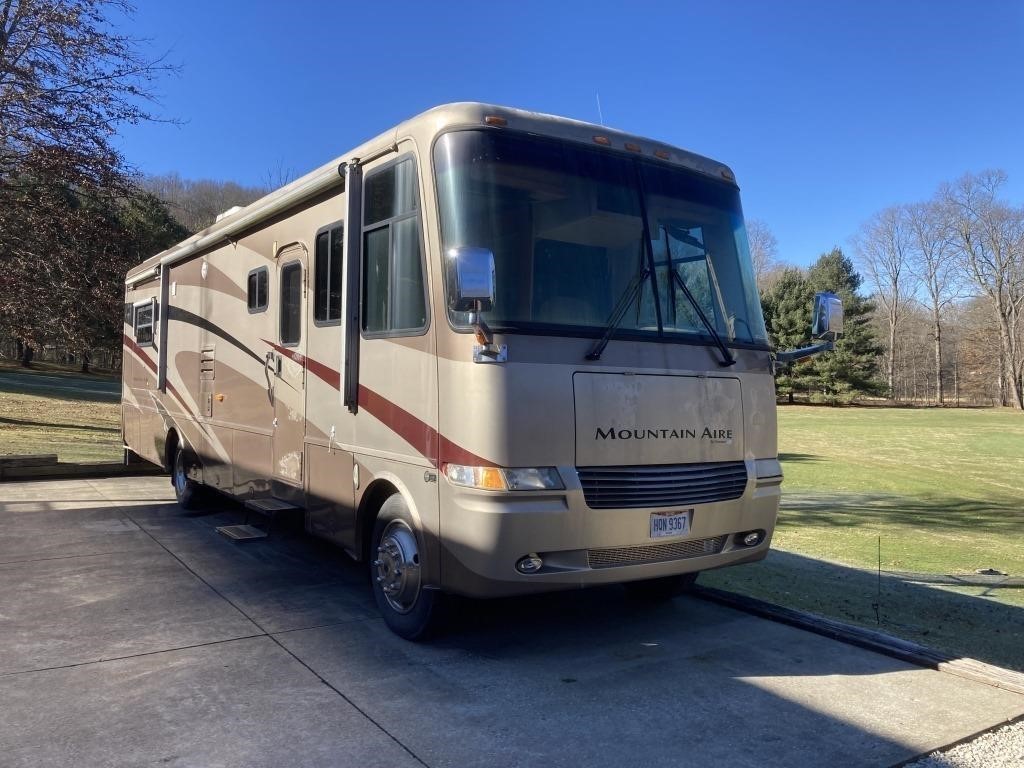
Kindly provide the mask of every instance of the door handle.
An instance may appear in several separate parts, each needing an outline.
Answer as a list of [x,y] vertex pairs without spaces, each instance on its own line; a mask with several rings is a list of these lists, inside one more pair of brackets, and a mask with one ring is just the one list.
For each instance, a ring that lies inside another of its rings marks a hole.
[[274,355],[274,351],[268,351],[265,356],[264,370],[268,394],[270,398],[273,402],[273,395],[274,383],[272,377],[272,363]]

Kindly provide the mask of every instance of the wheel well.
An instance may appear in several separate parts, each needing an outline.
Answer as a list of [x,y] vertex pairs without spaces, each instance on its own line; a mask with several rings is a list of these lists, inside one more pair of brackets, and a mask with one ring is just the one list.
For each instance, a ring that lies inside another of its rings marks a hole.
[[179,440],[176,430],[172,428],[168,432],[165,442],[163,461],[164,466],[168,473],[173,473],[173,468],[174,456]]
[[364,561],[368,558],[373,528],[378,514],[384,502],[399,490],[393,484],[385,480],[375,480],[366,490],[362,496],[357,514],[357,530],[356,530],[360,559]]

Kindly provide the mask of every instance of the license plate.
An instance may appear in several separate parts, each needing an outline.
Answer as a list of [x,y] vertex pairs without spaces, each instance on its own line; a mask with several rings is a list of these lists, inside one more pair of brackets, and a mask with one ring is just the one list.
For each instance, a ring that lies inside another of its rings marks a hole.
[[650,537],[655,538],[686,535],[689,531],[690,510],[680,512],[659,512],[651,513],[650,520]]

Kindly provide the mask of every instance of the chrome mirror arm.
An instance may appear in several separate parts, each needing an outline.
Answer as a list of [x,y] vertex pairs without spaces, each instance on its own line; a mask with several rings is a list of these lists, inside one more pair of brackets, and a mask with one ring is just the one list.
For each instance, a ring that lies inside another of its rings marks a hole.
[[773,358],[777,364],[786,365],[806,359],[828,351],[835,350],[835,341],[828,340],[821,343],[798,349],[782,351],[774,351]]

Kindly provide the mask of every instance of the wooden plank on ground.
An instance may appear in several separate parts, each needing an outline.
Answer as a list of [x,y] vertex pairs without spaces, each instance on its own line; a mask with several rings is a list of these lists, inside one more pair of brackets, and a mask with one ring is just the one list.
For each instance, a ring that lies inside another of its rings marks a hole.
[[57,454],[0,454],[0,467],[32,467],[57,464],[58,460]]

